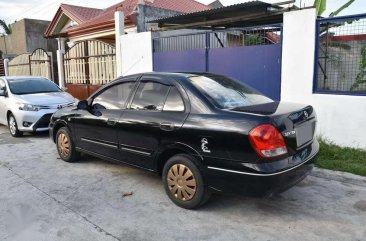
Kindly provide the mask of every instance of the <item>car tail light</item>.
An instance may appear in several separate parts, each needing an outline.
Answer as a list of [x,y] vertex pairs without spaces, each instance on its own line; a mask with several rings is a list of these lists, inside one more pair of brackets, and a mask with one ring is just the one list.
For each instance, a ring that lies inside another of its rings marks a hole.
[[249,139],[252,146],[258,154],[262,157],[267,158],[274,157],[282,155],[287,154],[287,148],[284,140],[281,134],[273,125],[269,124],[264,124],[256,127],[250,131],[249,135]]

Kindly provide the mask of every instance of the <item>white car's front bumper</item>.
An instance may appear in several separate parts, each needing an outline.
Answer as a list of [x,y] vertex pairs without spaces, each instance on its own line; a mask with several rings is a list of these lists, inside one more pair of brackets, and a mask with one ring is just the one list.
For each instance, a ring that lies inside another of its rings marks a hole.
[[18,110],[14,112],[13,113],[15,117],[18,127],[19,131],[26,132],[28,132],[47,131],[51,116],[58,110],[56,109],[42,109],[38,111],[26,111]]

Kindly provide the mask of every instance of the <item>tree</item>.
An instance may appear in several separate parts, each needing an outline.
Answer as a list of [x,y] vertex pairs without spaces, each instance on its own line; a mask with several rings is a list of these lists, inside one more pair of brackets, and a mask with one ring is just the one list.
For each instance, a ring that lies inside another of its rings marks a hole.
[[315,0],[314,3],[314,7],[316,7],[317,13],[319,17],[326,9],[326,0]]
[[352,85],[350,90],[353,91],[359,87],[362,84],[366,83],[366,50],[366,46],[365,46],[361,48],[361,59],[359,65],[359,72],[356,77],[356,82]]
[[[314,0],[314,6],[317,10],[317,12],[318,16],[322,15],[326,9],[326,4],[327,0]],[[338,9],[330,14],[329,17],[334,17],[336,16],[342,11],[351,5],[355,0],[350,0],[348,1]]]
[[11,28],[10,23],[8,26],[5,21],[0,19],[0,26],[4,29],[5,33],[9,35],[10,33],[11,35]]

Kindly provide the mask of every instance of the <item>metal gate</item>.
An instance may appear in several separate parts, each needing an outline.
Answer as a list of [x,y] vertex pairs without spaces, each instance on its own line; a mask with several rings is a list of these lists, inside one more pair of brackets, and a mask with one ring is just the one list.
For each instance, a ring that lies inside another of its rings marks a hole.
[[30,69],[29,58],[29,54],[25,53],[26,54],[21,54],[13,58],[8,64],[8,72],[9,76],[17,76],[30,75]]
[[153,39],[154,54],[154,71],[181,71],[210,72],[226,75],[248,84],[273,99],[280,100],[281,70],[281,54],[282,50],[281,41],[281,25],[272,25],[270,26],[263,26],[230,30],[210,32],[203,32],[191,34],[165,37],[161,37]]
[[115,47],[100,41],[91,40],[89,41],[85,41],[79,42],[69,49],[64,55],[64,63],[65,79],[68,91],[70,93],[75,97],[79,99],[86,99],[102,85],[116,79],[116,54]]
[[19,76],[23,75],[38,76],[42,76],[47,78],[53,80],[52,75],[52,67],[51,65],[52,61],[50,55],[44,50],[39,48],[35,50],[30,54],[25,53],[17,56],[11,60],[8,64],[8,71],[10,76]]
[[52,79],[52,65],[51,58],[45,50],[39,48],[39,49],[34,50],[32,54],[29,57],[30,75],[35,76],[41,76],[45,77],[49,79]]

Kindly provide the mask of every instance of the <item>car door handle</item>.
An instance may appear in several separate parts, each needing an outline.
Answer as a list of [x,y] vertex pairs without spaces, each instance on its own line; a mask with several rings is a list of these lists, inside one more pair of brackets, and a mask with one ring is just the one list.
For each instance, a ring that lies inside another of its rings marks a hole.
[[107,121],[107,125],[114,126],[117,122],[117,120],[113,119],[108,119]]
[[168,122],[163,122],[161,123],[160,124],[160,129],[166,131],[173,131],[175,126],[174,127],[174,123]]

